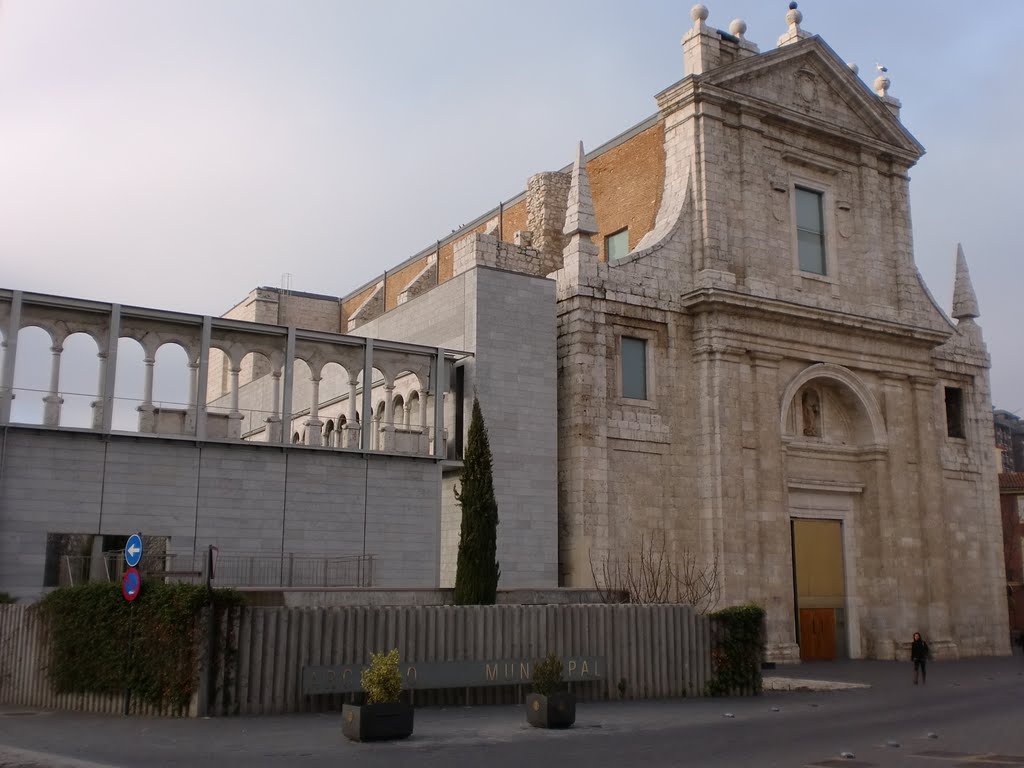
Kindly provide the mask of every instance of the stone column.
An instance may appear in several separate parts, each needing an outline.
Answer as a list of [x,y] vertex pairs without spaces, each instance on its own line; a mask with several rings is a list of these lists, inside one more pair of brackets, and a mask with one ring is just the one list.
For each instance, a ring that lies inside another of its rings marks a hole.
[[360,434],[359,423],[357,418],[358,378],[350,375],[349,382],[349,394],[348,398],[346,423],[344,426],[342,446],[346,448],[360,448]]
[[240,366],[236,364],[232,361],[229,371],[230,375],[230,387],[231,391],[230,406],[230,411],[228,415],[228,437],[234,439],[240,438],[241,434],[241,423],[243,416],[239,410],[239,384]]
[[384,389],[385,405],[383,424],[381,428],[381,436],[380,449],[387,451],[394,450],[394,431],[395,427],[394,418],[395,418],[393,396],[394,398],[394,385],[385,383]]
[[189,375],[189,397],[186,411],[185,434],[195,434],[197,417],[197,402],[199,386],[199,374],[200,364],[198,359],[188,362]]
[[418,389],[420,410],[419,419],[420,432],[419,445],[419,452],[426,454],[430,452],[430,431],[428,427],[429,401],[429,390],[425,388]]
[[4,342],[3,366],[0,370],[0,424],[7,424],[10,420],[12,402],[14,398],[13,384],[17,349],[18,334],[20,329],[20,322],[22,299],[22,291],[13,291],[10,308],[9,321]]
[[106,352],[99,352],[97,356],[100,362],[99,366],[98,387],[97,399],[91,403],[92,415],[92,429],[97,430],[102,430],[104,422],[104,399],[103,394],[106,382],[106,370],[108,357]]
[[312,385],[312,393],[310,407],[310,417],[303,423],[306,427],[307,443],[309,445],[318,447],[322,445],[322,429],[323,423],[319,418],[319,389],[321,378],[318,374],[310,377]]
[[139,431],[145,433],[152,433],[155,429],[155,408],[152,401],[155,358],[147,354],[143,361],[145,366],[144,373],[144,388],[143,401],[136,409],[139,413]]
[[64,401],[59,394],[59,388],[61,356],[63,349],[61,343],[55,343],[51,348],[51,367],[49,389],[47,396],[43,397],[44,407],[43,425],[53,427],[59,427],[61,408]]
[[280,408],[281,382],[282,372],[280,368],[276,368],[271,372],[272,382],[272,411],[270,416],[266,417],[265,422],[267,425],[267,442],[274,444],[281,442],[281,423]]

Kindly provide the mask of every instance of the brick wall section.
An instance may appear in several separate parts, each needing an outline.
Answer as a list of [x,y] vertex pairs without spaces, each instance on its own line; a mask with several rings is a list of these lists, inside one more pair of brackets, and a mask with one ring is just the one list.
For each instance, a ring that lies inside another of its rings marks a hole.
[[348,325],[351,317],[360,307],[378,288],[378,282],[372,283],[358,293],[352,296],[347,297],[343,300],[342,305],[341,319],[343,332],[347,332]]
[[190,554],[214,543],[222,553],[341,555],[366,553],[375,555],[378,586],[437,587],[440,469],[434,461],[391,457],[363,456],[344,453],[242,444],[205,443],[112,436],[105,442],[90,434],[9,428],[0,487],[0,517],[4,522],[4,536],[0,538],[0,588],[19,598],[35,599],[42,591],[47,533],[126,534],[140,529],[146,535],[170,537],[169,553]]
[[408,265],[393,273],[387,274],[385,281],[385,295],[384,312],[392,309],[399,304],[399,295],[408,288],[409,284],[416,278],[422,274],[427,265],[429,257],[425,257]]
[[428,291],[437,285],[437,261],[436,254],[432,254],[423,261],[421,271],[410,280],[398,295],[398,305],[403,303]]
[[513,242],[514,234],[516,230],[527,230],[527,201],[524,199],[504,209],[502,217],[502,241],[509,243]]
[[380,315],[384,312],[385,289],[386,281],[382,280],[375,285],[371,291],[365,292],[366,298],[354,308],[347,318],[347,326],[346,331],[350,331],[359,325]]
[[590,160],[587,165],[599,234],[593,238],[599,249],[599,259],[607,261],[604,249],[604,237],[629,226],[629,248],[633,249],[644,235],[652,229],[660,205],[665,173],[664,126],[663,121],[627,141]]

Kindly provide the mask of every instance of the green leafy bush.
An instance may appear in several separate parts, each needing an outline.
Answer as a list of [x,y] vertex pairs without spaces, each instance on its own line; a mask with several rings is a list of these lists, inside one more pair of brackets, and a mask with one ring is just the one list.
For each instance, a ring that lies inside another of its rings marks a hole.
[[724,609],[711,614],[713,631],[712,652],[712,662],[713,676],[707,685],[708,693],[715,696],[742,693],[760,694],[762,687],[761,664],[764,651],[764,609],[754,603]]
[[13,604],[17,602],[16,598],[5,592],[0,592],[0,604]]
[[165,584],[155,581],[144,585],[134,603],[127,603],[118,584],[98,582],[54,590],[38,604],[48,633],[50,648],[49,677],[57,692],[117,694],[128,688],[137,697],[151,704],[181,710],[187,707],[196,689],[205,623],[199,621],[200,610],[212,602],[215,609],[241,603],[239,594],[229,590],[214,590],[211,595],[205,587],[180,584]]
[[533,692],[539,694],[547,696],[566,689],[566,685],[562,678],[563,668],[562,660],[555,653],[550,653],[545,659],[535,662],[532,671]]
[[393,703],[398,702],[401,694],[402,678],[399,666],[399,650],[395,648],[389,652],[372,653],[369,667],[362,672],[360,679],[362,688],[367,693],[367,704]]

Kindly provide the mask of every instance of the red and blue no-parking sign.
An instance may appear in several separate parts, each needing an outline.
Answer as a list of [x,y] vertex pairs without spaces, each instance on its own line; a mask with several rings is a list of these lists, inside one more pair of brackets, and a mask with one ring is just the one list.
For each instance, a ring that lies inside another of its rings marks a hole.
[[130,602],[136,599],[141,589],[141,578],[140,574],[136,568],[132,567],[126,570],[123,578],[122,591],[125,598]]

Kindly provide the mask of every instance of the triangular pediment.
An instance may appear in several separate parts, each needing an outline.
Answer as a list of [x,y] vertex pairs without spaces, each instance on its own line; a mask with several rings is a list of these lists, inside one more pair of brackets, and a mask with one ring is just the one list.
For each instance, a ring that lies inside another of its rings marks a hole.
[[844,134],[859,135],[891,146],[916,158],[925,152],[923,148],[881,100],[819,37],[813,37],[760,55],[749,57],[707,73],[701,79],[702,84],[736,94],[740,101],[770,105],[775,112],[826,126],[833,126]]

